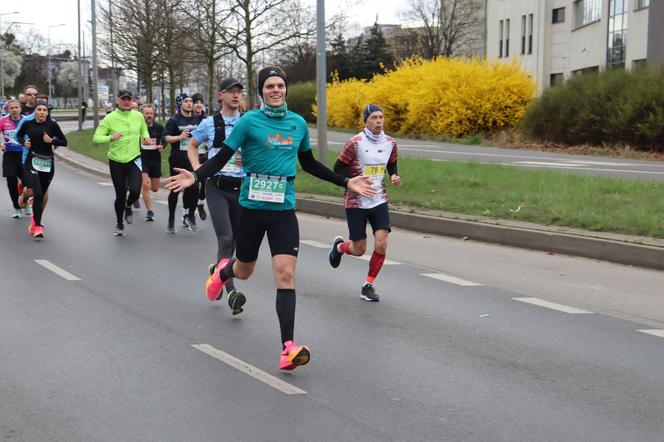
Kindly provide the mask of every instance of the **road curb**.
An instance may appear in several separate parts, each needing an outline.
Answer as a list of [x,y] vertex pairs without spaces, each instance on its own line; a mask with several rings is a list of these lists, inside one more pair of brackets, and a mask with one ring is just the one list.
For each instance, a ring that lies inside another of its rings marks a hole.
[[[481,222],[406,212],[391,208],[390,215],[392,226],[419,232],[452,237],[461,238],[522,248],[583,257],[660,270],[664,269],[664,247],[660,247],[641,244],[580,235],[510,226],[490,224]],[[341,201],[328,201],[311,197],[297,197],[298,211],[321,216],[345,219],[345,210]],[[90,166],[74,159],[63,153],[56,150],[56,156],[67,164],[102,178],[110,178],[110,172]]]
[[65,154],[63,154],[61,150],[58,149],[54,151],[55,158],[56,156],[59,160],[64,162],[76,168],[92,174],[101,178],[110,178],[110,171],[106,171],[102,170],[89,166],[70,157]]
[[[664,248],[633,243],[554,232],[550,232],[507,226],[496,225],[478,222],[411,213],[390,209],[390,219],[392,226],[425,233],[461,238],[541,251],[571,255],[654,269],[664,269]],[[298,210],[317,215],[345,219],[345,211],[342,205],[337,202],[324,201],[313,198],[297,198]]]

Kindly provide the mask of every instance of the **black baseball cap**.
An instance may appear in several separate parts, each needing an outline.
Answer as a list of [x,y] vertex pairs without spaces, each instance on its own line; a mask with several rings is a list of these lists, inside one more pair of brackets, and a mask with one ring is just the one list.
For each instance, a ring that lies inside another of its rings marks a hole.
[[117,97],[120,98],[124,98],[126,97],[133,98],[132,92],[128,89],[120,89],[117,94]]
[[224,91],[231,88],[231,87],[238,86],[243,89],[244,89],[244,87],[241,82],[231,77],[226,77],[228,78],[223,79],[221,83],[219,85],[219,91]]

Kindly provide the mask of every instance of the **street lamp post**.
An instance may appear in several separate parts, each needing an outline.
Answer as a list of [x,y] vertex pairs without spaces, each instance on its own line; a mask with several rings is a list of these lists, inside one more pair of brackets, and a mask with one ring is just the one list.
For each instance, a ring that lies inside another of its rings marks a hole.
[[48,95],[50,99],[53,93],[52,88],[52,83],[51,79],[52,75],[51,71],[50,52],[51,47],[50,38],[50,28],[65,26],[67,24],[61,23],[62,24],[49,25],[47,31],[48,35],[47,44],[47,57],[48,79]]
[[325,21],[325,0],[317,0],[317,49],[316,54],[317,76],[317,130],[318,160],[324,164],[327,164],[327,114],[326,91],[326,54]]
[[[3,61],[4,57],[0,55],[0,96],[4,95],[4,65]],[[1,32],[2,28],[2,16],[9,15],[17,14],[20,12],[16,11],[15,12],[1,13],[0,14],[0,36],[4,35],[5,34]],[[9,29],[14,23],[12,23],[5,32],[7,32]]]
[[84,95],[83,91],[82,66],[81,38],[81,17],[80,0],[77,0],[77,22],[78,54],[78,85],[77,90],[79,111],[78,126],[78,130],[81,131],[83,127],[84,121],[83,109],[84,109],[83,103]]
[[99,113],[98,106],[99,102],[98,81],[97,51],[96,18],[96,4],[95,0],[91,0],[91,20],[92,30],[91,28],[92,36],[92,59],[93,81],[92,91],[93,91],[93,124],[95,131],[99,123]]

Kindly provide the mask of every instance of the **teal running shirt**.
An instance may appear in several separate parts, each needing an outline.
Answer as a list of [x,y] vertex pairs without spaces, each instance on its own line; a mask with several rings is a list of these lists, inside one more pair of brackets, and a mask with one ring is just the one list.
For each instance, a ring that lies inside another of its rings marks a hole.
[[[239,201],[240,205],[250,209],[280,211],[294,209],[296,204],[294,182],[298,152],[310,150],[311,146],[306,121],[299,115],[289,110],[283,118],[270,118],[260,110],[252,110],[244,115],[237,123],[232,133],[223,143],[235,150],[241,148],[243,167],[246,176],[243,182]],[[280,199],[280,193],[285,194]],[[283,203],[277,201],[283,198]]]

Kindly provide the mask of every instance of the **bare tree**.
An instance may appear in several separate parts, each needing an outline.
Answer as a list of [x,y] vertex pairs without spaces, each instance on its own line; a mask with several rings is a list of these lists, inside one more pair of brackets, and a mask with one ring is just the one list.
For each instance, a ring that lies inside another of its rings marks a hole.
[[31,28],[27,33],[20,36],[21,44],[24,48],[25,54],[30,54],[42,52],[46,52],[47,44],[46,38],[37,31]]
[[216,100],[214,87],[216,78],[215,73],[215,67],[221,58],[232,53],[233,49],[223,44],[222,36],[225,31],[225,23],[231,13],[226,3],[219,0],[191,0],[188,8],[184,9],[184,13],[188,16],[193,23],[190,35],[193,41],[189,51],[205,65],[207,74],[207,86],[208,103],[212,104]]
[[56,79],[56,83],[59,93],[65,98],[65,107],[67,104],[67,99],[75,95],[78,87],[78,62],[74,61],[68,61],[61,64],[57,73]]
[[468,51],[476,40],[481,38],[481,13],[483,1],[479,0],[408,0],[409,8],[403,15],[406,19],[420,23],[421,27],[413,30],[414,37],[418,39],[421,47],[421,55],[428,59],[441,55],[449,57]]
[[161,13],[157,22],[159,29],[157,42],[157,68],[166,71],[169,85],[170,113],[175,114],[175,94],[177,86],[184,83],[186,65],[194,61],[191,54],[193,42],[189,36],[194,25],[188,16],[184,14],[183,7],[178,0],[153,0],[154,7]]
[[232,48],[236,55],[246,67],[249,105],[252,108],[256,98],[255,83],[255,68],[254,63],[258,56],[277,49],[293,39],[305,37],[315,32],[315,21],[313,15],[296,0],[228,0],[231,13],[230,20],[231,28],[227,29],[223,36],[225,46]]
[[125,0],[121,2],[109,3],[108,7],[101,6],[100,18],[101,24],[105,31],[101,36],[100,53],[106,58],[114,61],[119,67],[137,72],[138,77],[146,86],[148,101],[152,101],[152,89],[154,78],[157,53],[157,38],[159,34],[159,11],[151,0]]

